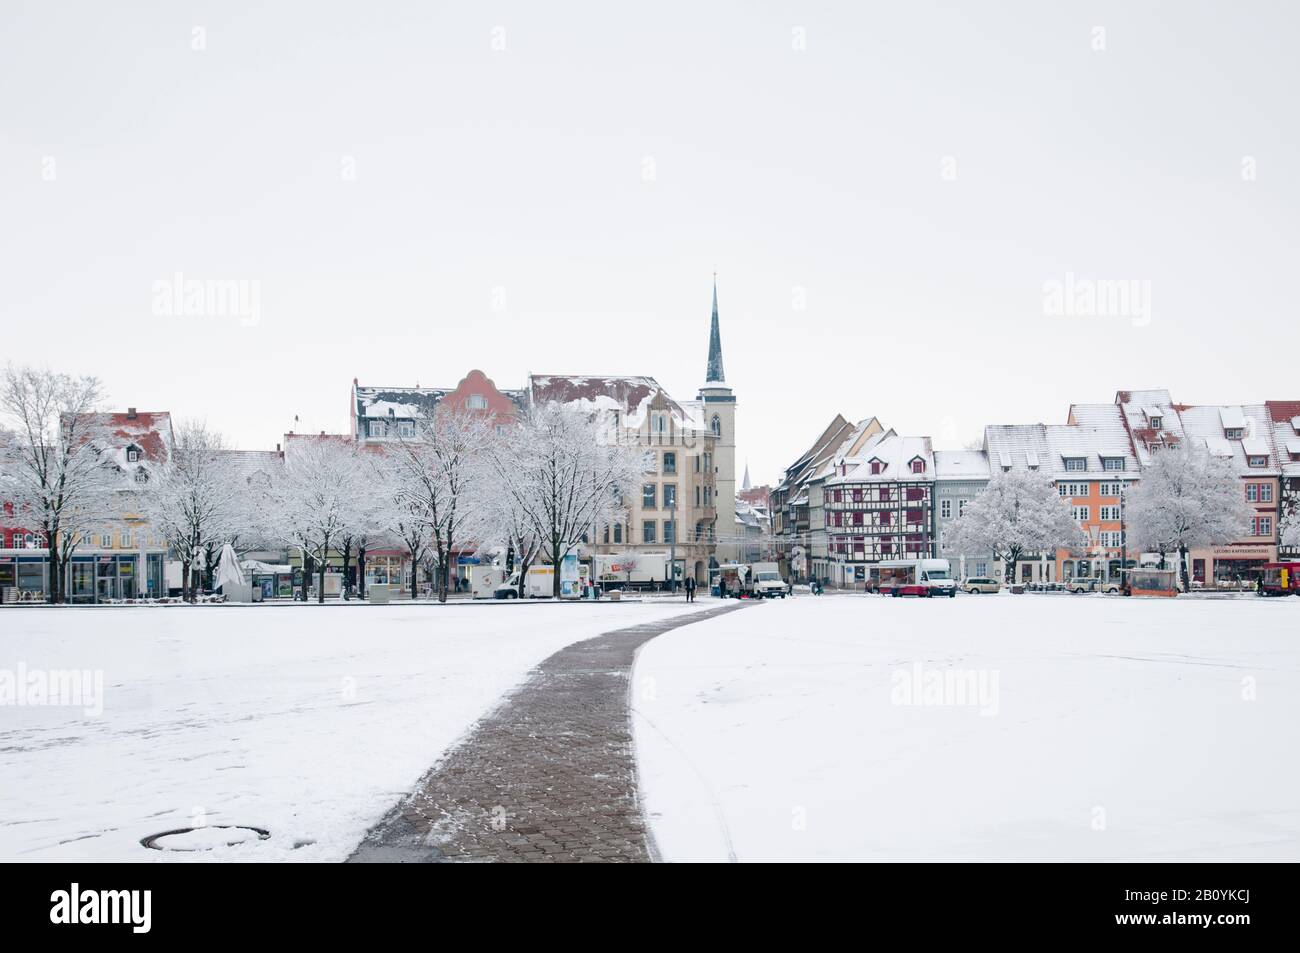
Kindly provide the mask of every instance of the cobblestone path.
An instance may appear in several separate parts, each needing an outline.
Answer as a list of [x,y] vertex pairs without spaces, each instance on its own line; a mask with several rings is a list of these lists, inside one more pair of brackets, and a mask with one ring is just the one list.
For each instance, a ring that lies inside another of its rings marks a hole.
[[413,790],[368,832],[348,862],[435,862],[458,861],[553,862],[650,861],[650,839],[638,802],[629,699],[629,678],[636,650],[647,640],[672,629],[746,607],[746,602],[733,604],[613,631],[564,648],[548,658],[455,748],[426,774]]

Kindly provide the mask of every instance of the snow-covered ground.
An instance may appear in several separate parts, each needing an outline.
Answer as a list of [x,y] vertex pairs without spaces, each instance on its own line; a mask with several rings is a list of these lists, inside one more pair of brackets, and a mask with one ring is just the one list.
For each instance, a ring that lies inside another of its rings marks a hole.
[[1056,594],[901,601],[872,596],[807,596],[754,608],[667,632],[642,649],[634,674],[635,734],[644,800],[661,853],[666,860],[1267,860],[1300,861],[1300,599],[1166,600]]
[[[607,631],[685,612],[681,601],[611,604],[510,603],[444,606],[339,606],[169,607],[0,610],[0,683],[8,674],[9,702],[0,705],[0,860],[341,860],[367,829],[460,737],[538,662],[565,645]],[[77,706],[13,704],[13,685],[19,674],[25,703],[41,700],[30,687],[52,673],[74,669],[103,673],[102,715],[93,689],[76,697]],[[239,832],[189,835],[172,843],[217,847],[194,853],[148,850],[138,843],[145,836],[200,823],[268,828],[272,837],[225,847]]]

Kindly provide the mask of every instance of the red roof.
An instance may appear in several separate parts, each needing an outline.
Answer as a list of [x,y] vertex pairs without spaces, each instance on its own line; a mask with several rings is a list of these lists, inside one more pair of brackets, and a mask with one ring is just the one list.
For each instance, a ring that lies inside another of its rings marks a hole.
[[1296,417],[1300,417],[1300,400],[1292,400],[1288,401],[1265,401],[1271,420],[1276,423],[1288,422]]

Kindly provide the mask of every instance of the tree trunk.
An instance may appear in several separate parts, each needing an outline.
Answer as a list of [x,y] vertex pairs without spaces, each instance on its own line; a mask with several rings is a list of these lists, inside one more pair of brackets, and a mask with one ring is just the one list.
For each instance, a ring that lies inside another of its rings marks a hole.
[[1190,591],[1190,580],[1188,568],[1188,558],[1189,554],[1188,549],[1185,544],[1180,544],[1179,551],[1179,576],[1182,582],[1182,590],[1185,592]]
[[364,543],[358,546],[357,572],[358,586],[358,595],[361,600],[365,600],[366,596],[365,589],[365,575],[366,547]]
[[345,601],[350,600],[350,592],[348,580],[348,573],[350,562],[352,543],[350,539],[344,545],[341,552],[342,558],[342,597]]
[[412,568],[410,584],[410,592],[413,603],[417,599],[418,585],[419,561],[415,552],[412,550]]
[[322,550],[322,556],[319,562],[318,573],[318,604],[323,605],[325,600],[325,578],[328,567],[328,554],[330,543],[328,537],[323,541]]
[[527,573],[531,563],[531,558],[521,558],[518,563],[519,567],[519,583],[517,589],[517,596],[521,599],[525,598]]
[[57,531],[49,532],[47,526],[47,559],[50,578],[50,590],[47,601],[52,604],[57,604],[63,601],[62,571],[59,559],[59,545]]
[[451,565],[452,541],[448,536],[445,551],[440,552],[439,565],[438,602],[446,604],[449,585],[449,577]]
[[182,599],[185,603],[189,601],[190,585],[190,568],[191,564],[188,559],[182,559]]

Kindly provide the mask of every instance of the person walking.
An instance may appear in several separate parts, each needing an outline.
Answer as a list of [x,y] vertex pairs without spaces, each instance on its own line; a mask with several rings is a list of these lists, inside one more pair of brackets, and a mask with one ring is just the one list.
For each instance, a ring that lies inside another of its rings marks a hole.
[[695,601],[696,582],[693,576],[687,576],[684,583],[686,595],[686,601],[689,603]]

